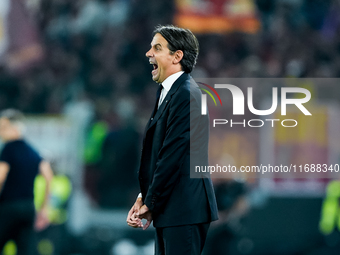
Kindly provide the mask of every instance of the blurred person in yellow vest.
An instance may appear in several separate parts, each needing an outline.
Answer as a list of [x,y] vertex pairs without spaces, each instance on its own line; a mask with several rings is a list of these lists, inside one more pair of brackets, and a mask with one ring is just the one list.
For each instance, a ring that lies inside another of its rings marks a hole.
[[[39,231],[44,229],[50,224],[47,215],[47,208],[50,189],[50,184],[53,177],[53,173],[50,164],[42,158],[36,150],[24,139],[23,135],[25,127],[23,123],[24,117],[22,113],[14,109],[8,109],[0,112],[0,136],[4,143],[5,143],[0,155],[0,252],[8,240],[14,240],[17,246],[17,255],[30,253],[31,238],[34,228]],[[46,179],[46,188],[44,196],[44,201],[39,211],[36,213],[34,205],[34,182],[35,178],[39,173]]]
[[340,207],[339,203],[340,195],[340,181],[336,180],[331,180],[327,186],[325,198],[324,198],[321,210],[321,216],[319,224],[319,229],[323,235],[329,235],[335,230],[340,231]]
[[[72,191],[72,185],[70,179],[66,175],[60,174],[55,174],[50,184],[50,202],[48,208],[48,218],[51,225],[55,225],[64,224],[67,220],[68,217],[66,208]],[[44,195],[46,192],[46,181],[44,177],[40,173],[36,178],[34,184],[34,201],[36,210],[40,211],[43,205],[45,200]]]

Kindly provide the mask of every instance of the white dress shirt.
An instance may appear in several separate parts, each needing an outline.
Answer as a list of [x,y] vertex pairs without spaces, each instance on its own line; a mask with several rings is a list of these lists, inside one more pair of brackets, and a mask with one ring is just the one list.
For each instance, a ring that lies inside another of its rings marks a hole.
[[164,80],[161,85],[163,86],[163,88],[161,92],[158,104],[158,108],[159,108],[167,94],[170,90],[175,81],[184,73],[184,71],[180,71],[171,75]]

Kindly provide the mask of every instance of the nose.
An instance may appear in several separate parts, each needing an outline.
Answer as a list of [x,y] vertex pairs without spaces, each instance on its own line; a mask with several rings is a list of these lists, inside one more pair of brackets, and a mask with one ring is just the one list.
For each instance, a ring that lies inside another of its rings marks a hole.
[[146,57],[149,57],[147,58],[152,57],[152,49],[151,49],[147,52],[146,53]]

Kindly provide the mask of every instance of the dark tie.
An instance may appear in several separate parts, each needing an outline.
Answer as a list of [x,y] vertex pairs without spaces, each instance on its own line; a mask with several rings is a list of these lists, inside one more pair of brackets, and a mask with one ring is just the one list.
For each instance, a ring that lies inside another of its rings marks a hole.
[[161,92],[163,88],[162,84],[160,84],[158,90],[157,89],[156,100],[154,110],[152,115],[152,119],[154,117],[158,109],[159,100],[160,98]]

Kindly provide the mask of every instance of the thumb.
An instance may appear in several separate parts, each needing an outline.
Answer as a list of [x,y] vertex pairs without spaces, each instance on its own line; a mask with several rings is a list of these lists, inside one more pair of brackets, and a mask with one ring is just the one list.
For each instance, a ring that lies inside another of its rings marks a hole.
[[149,221],[148,219],[143,228],[143,230],[145,230],[150,226],[151,222],[150,218]]

